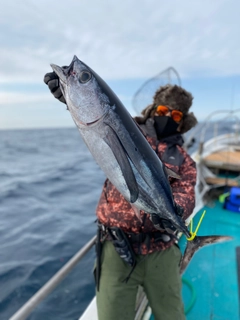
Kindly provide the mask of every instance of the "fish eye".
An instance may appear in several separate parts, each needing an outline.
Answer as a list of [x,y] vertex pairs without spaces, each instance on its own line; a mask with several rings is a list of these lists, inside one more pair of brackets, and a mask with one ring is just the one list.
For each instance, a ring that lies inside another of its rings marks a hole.
[[79,81],[82,83],[84,83],[88,82],[91,78],[91,73],[87,71],[83,71],[80,75],[79,77]]

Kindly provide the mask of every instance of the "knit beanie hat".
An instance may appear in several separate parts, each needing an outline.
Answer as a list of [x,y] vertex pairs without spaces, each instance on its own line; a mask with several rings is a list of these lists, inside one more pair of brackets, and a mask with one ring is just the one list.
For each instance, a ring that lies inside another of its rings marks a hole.
[[144,117],[137,117],[135,118],[138,123],[141,124],[145,123],[148,118],[153,117],[155,113],[155,109],[160,105],[170,106],[173,109],[180,110],[183,114],[183,118],[180,133],[184,133],[188,131],[197,124],[197,119],[191,111],[189,114],[189,110],[192,104],[193,97],[192,94],[181,87],[176,85],[172,85],[168,84],[159,88],[156,92],[153,98],[153,103],[145,108],[141,113]]

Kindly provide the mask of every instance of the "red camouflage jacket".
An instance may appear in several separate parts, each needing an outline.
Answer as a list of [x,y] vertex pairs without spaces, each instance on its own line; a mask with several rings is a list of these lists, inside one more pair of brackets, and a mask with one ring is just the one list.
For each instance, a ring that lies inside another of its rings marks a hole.
[[[140,212],[143,223],[136,216],[131,206],[108,179],[104,183],[103,189],[97,206],[96,212],[99,222],[108,227],[118,227],[127,233],[139,233],[160,232],[154,226],[149,217],[150,215],[141,210]],[[196,167],[195,163],[182,147],[174,143],[174,147],[181,158],[180,165],[171,164],[171,161],[166,161],[166,152],[169,148],[169,143],[164,141],[158,141],[151,137],[147,136],[146,138],[166,167],[177,173],[181,178],[180,180],[170,177],[169,178],[175,203],[184,209],[183,220],[189,217],[193,210],[195,205],[195,195],[194,188],[196,181]],[[133,245],[134,251],[137,253],[146,254],[163,250],[171,246],[175,243],[174,239],[168,242],[158,241],[156,243],[152,237],[150,244],[143,243],[140,245]],[[168,155],[167,159],[172,157]]]

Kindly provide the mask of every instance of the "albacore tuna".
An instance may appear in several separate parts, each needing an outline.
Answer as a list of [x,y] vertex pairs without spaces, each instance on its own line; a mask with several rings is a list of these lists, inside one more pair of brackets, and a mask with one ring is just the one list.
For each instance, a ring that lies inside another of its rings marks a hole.
[[[109,179],[123,196],[126,200],[130,202],[137,215],[141,209],[150,214],[156,214],[161,218],[171,222],[171,223],[177,230],[182,232],[188,237],[190,237],[190,233],[181,218],[177,215],[168,178],[168,174],[175,176],[174,173],[167,170],[151,147],[134,121],[119,99],[109,87],[91,68],[74,56],[70,66],[62,68],[51,63],[52,68],[60,78],[60,86],[69,110],[76,125],[82,137],[94,158]],[[215,236],[208,237],[196,237],[187,247],[182,262],[182,273],[195,251],[206,244],[216,243],[231,239],[229,237]]]
[[132,205],[136,213],[140,210],[153,214],[159,215],[160,217],[169,221],[179,230],[190,236],[189,232],[184,223],[176,213],[171,190],[166,171],[162,163],[147,141],[130,115],[118,98],[104,81],[90,68],[84,63],[74,56],[73,61],[68,68],[61,68],[55,65],[50,65],[60,78],[60,86],[66,101],[69,110],[75,123],[79,130],[82,137],[94,158],[109,179],[119,191]]

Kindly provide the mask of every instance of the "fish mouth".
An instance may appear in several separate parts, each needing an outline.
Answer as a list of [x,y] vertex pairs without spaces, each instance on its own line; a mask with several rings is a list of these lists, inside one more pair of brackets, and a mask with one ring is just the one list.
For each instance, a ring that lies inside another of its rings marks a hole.
[[74,64],[78,59],[75,54],[74,56],[71,63],[70,64],[65,70],[66,74],[71,74],[69,73],[73,70]]

